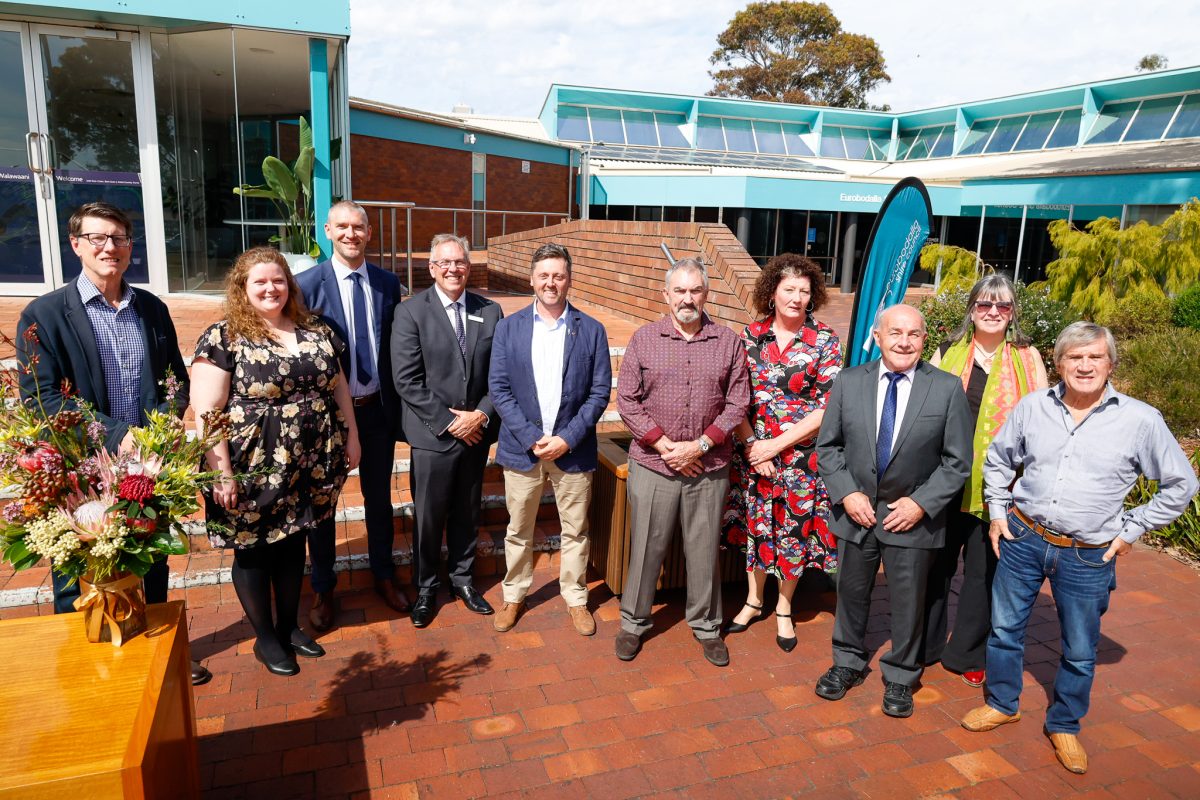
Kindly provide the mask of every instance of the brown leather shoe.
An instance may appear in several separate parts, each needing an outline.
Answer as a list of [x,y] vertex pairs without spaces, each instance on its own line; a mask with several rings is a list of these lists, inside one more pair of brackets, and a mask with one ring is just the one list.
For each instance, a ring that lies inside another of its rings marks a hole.
[[496,613],[493,624],[494,629],[499,632],[505,632],[513,628],[524,606],[523,600],[516,603],[504,602],[500,610]]
[[593,635],[596,631],[596,624],[586,605],[586,604],[578,606],[569,606],[567,610],[570,616],[575,629],[580,635],[587,636]]
[[377,579],[375,582],[375,591],[383,600],[388,607],[399,613],[407,612],[410,608],[409,600],[398,589],[393,579],[388,579]]
[[1007,715],[987,705],[983,705],[972,710],[965,715],[960,723],[963,728],[975,732],[984,732],[992,730],[1001,725],[1016,722],[1021,718],[1020,711],[1012,715]]
[[336,610],[335,601],[332,592],[322,592],[314,595],[313,603],[309,613],[309,619],[312,626],[317,632],[325,632],[332,628]]
[[1075,734],[1065,733],[1047,733],[1060,763],[1068,770],[1076,774],[1085,774],[1088,767],[1087,755],[1078,738]]
[[713,638],[697,639],[701,645],[704,656],[709,663],[719,667],[723,667],[729,665],[729,654],[726,644],[718,637]]
[[622,630],[618,632],[615,641],[615,653],[618,658],[623,661],[632,661],[637,655],[641,647],[641,639],[637,634]]

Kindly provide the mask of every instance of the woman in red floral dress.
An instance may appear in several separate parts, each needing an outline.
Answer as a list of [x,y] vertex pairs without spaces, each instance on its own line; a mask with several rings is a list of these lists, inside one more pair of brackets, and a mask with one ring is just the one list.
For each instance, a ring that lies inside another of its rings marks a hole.
[[814,567],[831,574],[837,567],[836,541],[827,526],[831,507],[825,487],[817,473],[815,442],[832,384],[843,363],[837,333],[812,315],[824,305],[826,294],[822,271],[812,260],[793,254],[782,254],[768,261],[755,284],[752,301],[764,319],[750,324],[743,333],[753,392],[748,418],[735,429],[741,447],[736,448],[731,475],[731,493],[723,518],[726,540],[743,548],[747,554],[748,596],[745,605],[727,628],[730,633],[741,632],[762,615],[763,595],[768,573],[780,582],[776,608],[778,647],[789,653],[796,644],[790,604],[802,571]]

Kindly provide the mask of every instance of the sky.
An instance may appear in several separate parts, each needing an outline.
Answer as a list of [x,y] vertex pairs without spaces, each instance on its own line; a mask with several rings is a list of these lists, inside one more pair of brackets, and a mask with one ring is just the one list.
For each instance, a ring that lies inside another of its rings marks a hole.
[[[414,0],[351,0],[351,35],[348,58],[350,91],[353,96],[443,114],[462,103],[480,114],[536,117],[552,83],[698,95],[712,87],[709,59],[718,34],[746,3],[723,0],[606,0],[581,3],[547,0],[452,0],[439,4]],[[943,0],[830,0],[829,4],[848,32],[871,36],[880,44],[891,79],[868,95],[872,104],[889,104],[894,111],[915,110],[1133,74],[1139,58],[1152,52],[1167,56],[1171,68],[1200,65],[1200,3],[1156,0],[1009,0],[981,4]]]

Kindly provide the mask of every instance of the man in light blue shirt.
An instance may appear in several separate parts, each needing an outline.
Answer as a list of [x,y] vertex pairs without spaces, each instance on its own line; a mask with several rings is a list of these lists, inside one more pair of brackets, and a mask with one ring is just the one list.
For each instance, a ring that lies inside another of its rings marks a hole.
[[[985,731],[1019,719],[1018,701],[1022,686],[1025,629],[1042,583],[1048,578],[1061,623],[1062,654],[1044,727],[1060,762],[1072,773],[1087,772],[1087,754],[1076,736],[1089,705],[1102,617],[1116,586],[1115,563],[1144,532],[1169,524],[1185,511],[1197,489],[1196,475],[1156,408],[1115,391],[1107,381],[1118,359],[1113,338],[1107,328],[1079,321],[1065,328],[1055,344],[1054,362],[1064,381],[1055,387],[1027,395],[1016,406],[989,448],[984,469],[985,494],[991,517],[990,536],[999,561],[993,586],[992,629],[987,645],[987,704],[966,714],[961,725],[971,731]],[[1160,484],[1149,503],[1125,511],[1124,498],[1142,475]]]

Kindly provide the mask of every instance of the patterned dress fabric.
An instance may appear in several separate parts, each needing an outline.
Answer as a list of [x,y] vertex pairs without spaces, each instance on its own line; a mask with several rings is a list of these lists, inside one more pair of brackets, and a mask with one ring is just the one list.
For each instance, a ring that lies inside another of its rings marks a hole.
[[239,482],[238,507],[232,511],[220,507],[206,493],[206,512],[210,539],[215,547],[249,548],[273,543],[293,534],[301,534],[333,514],[347,473],[345,448],[346,424],[333,396],[339,373],[338,355],[346,346],[325,325],[296,329],[299,356],[275,341],[230,340],[224,320],[209,327],[199,340],[194,354],[233,374],[226,409],[233,423],[228,442],[234,474],[252,474]]
[[[806,568],[815,567],[831,574],[837,570],[837,541],[828,528],[830,503],[825,486],[817,474],[815,432],[812,438],[786,450],[774,459],[777,474],[769,479],[751,470],[742,448],[736,448],[731,473],[731,492],[722,520],[727,541],[745,550],[748,571],[761,570],[782,580],[798,579]],[[825,407],[829,392],[842,363],[839,339],[831,328],[808,315],[802,330],[781,353],[772,328],[774,317],[750,324],[743,333],[752,386],[749,416],[757,439],[777,438],[809,414]]]

